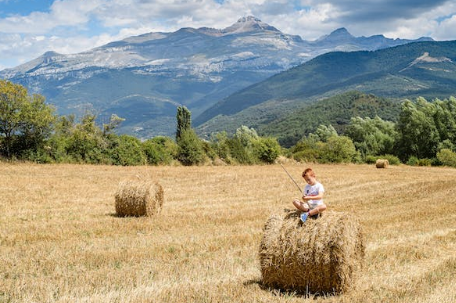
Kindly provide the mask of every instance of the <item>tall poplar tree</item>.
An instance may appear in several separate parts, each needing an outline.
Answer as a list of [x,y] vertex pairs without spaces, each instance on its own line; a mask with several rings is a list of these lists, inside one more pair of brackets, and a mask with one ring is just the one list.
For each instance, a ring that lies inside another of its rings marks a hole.
[[184,106],[179,106],[177,109],[177,114],[176,116],[177,120],[176,141],[177,143],[179,140],[184,130],[189,130],[191,127],[191,112]]

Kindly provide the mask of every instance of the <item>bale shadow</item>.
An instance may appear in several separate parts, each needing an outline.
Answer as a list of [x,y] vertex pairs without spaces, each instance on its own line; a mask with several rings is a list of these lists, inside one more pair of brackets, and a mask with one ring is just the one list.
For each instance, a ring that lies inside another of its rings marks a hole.
[[108,213],[104,215],[107,216],[115,218],[151,218],[147,216],[143,216],[127,215],[120,215],[116,213]]
[[329,293],[321,292],[313,293],[306,291],[298,291],[294,290],[277,288],[268,286],[263,283],[261,279],[251,279],[242,283],[246,287],[254,285],[258,286],[261,290],[269,292],[273,295],[277,297],[295,297],[305,299],[311,299],[315,300],[320,299],[328,299],[339,296],[338,294],[334,293]]

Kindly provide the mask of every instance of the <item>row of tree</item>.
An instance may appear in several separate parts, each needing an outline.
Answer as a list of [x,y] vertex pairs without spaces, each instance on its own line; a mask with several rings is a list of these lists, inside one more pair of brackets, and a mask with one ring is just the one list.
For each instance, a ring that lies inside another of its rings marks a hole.
[[209,140],[201,140],[191,126],[191,113],[186,107],[178,107],[176,116],[177,126],[175,138],[157,137],[142,141],[135,137],[127,135],[117,135],[114,130],[124,119],[112,114],[109,123],[100,125],[96,124],[96,116],[88,113],[77,122],[74,116],[57,116],[53,107],[46,104],[44,97],[35,94],[30,96],[24,87],[4,80],[0,80],[0,157],[48,163],[53,162],[127,165],[158,164],[169,164],[178,161],[184,165],[193,165],[213,161],[230,164],[272,163],[281,154],[300,160],[326,163],[355,162],[372,162],[378,157],[387,157],[392,164],[401,162],[416,165],[442,164],[456,167],[456,99],[452,97],[446,100],[435,100],[431,103],[421,97],[413,101],[407,100],[403,102],[397,122],[385,121],[378,117],[374,118],[353,117],[343,134],[338,134],[332,126],[321,125],[312,133],[302,139],[288,150],[281,148],[276,138],[259,136],[254,129],[241,125],[233,135],[222,132],[213,134]]
[[320,125],[315,132],[303,138],[294,146],[290,150],[294,158],[310,161],[327,162],[371,162],[378,157],[386,157],[393,163],[401,162],[413,165],[442,165],[456,166],[456,100],[453,96],[448,99],[429,102],[423,98],[418,98],[414,101],[406,100],[402,103],[400,113],[397,122],[385,121],[378,117],[370,118],[353,117],[347,127],[343,136],[339,136],[332,126]]
[[44,97],[36,94],[30,96],[24,87],[4,80],[0,80],[0,156],[9,159],[27,160],[44,163],[80,163],[126,165],[161,164],[169,164],[178,161],[184,165],[194,165],[216,160],[220,163],[234,164],[272,163],[282,151],[276,139],[258,136],[255,131],[244,126],[239,128],[235,135],[229,136],[225,133],[216,133],[210,141],[202,141],[191,127],[191,112],[185,107],[178,107],[176,116],[177,122],[176,138],[162,137],[157,137],[142,141],[135,137],[127,135],[117,135],[114,130],[124,119],[112,114],[109,123],[100,125],[96,124],[96,116],[88,113],[77,122],[74,115],[66,116],[57,116],[53,107],[46,104]]

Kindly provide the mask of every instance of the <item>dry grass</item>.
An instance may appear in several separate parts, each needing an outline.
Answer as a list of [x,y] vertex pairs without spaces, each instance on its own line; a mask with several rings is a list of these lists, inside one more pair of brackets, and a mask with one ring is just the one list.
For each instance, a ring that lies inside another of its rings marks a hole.
[[[280,166],[158,167],[122,167],[75,165],[40,165],[0,163],[0,302],[407,302],[456,302],[456,173],[456,169],[395,166],[380,171],[373,165],[312,165],[327,192],[326,201],[330,209],[352,213],[358,217],[364,232],[366,248],[365,266],[353,290],[340,296],[314,297],[265,288],[262,284],[258,253],[264,225],[270,215],[292,207],[291,200],[300,194]],[[115,215],[114,194],[120,180],[137,176],[151,176],[160,182],[166,194],[166,202],[159,217],[120,218]],[[286,164],[287,170],[299,181],[304,165]]]

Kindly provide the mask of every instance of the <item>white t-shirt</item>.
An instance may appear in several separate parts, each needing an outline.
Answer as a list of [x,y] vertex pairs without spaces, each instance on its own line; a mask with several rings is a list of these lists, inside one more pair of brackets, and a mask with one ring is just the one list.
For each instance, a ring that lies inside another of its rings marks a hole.
[[[324,188],[322,184],[318,182],[317,181],[315,185],[311,185],[307,184],[304,189],[303,191],[303,195],[306,196],[316,196],[320,193],[322,193],[325,191]],[[314,208],[315,206],[323,204],[323,199],[318,199],[320,200],[308,200],[307,202],[311,208]]]

